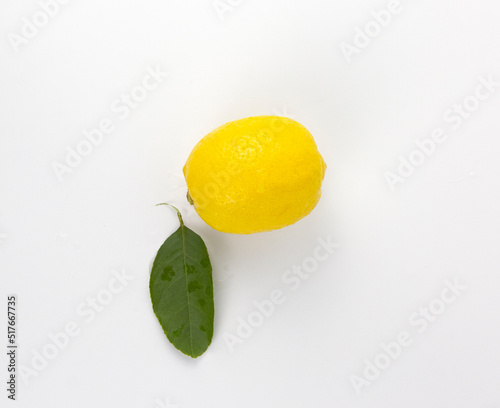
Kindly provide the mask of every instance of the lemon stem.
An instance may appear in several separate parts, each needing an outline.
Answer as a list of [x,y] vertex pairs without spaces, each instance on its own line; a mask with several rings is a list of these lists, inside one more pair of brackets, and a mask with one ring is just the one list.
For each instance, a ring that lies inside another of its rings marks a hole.
[[188,189],[186,197],[188,202],[189,202],[190,205],[194,205],[194,202],[189,192],[189,191]]

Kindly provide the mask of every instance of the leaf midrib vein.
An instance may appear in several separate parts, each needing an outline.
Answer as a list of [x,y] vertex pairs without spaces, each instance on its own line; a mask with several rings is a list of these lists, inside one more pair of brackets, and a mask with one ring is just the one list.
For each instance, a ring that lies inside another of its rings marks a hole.
[[192,332],[191,313],[190,297],[188,289],[187,265],[186,254],[185,232],[185,228],[182,224],[181,226],[182,242],[183,247],[184,273],[186,284],[186,289],[188,308],[188,319],[189,335],[191,350],[191,354],[193,354]]

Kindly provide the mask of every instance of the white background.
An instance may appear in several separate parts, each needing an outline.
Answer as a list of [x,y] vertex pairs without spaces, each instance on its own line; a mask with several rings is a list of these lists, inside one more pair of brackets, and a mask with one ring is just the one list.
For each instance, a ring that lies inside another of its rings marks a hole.
[[[24,24],[42,9],[36,0],[25,0],[1,4],[0,129],[0,277],[1,390],[6,389],[6,297],[12,293],[18,295],[18,364],[30,368],[35,353],[50,349],[50,334],[61,332],[70,321],[79,326],[79,334],[37,373],[24,381],[18,376],[17,403],[8,402],[6,390],[0,393],[0,406],[37,407],[165,407],[219,407],[409,407],[500,408],[500,250],[500,160],[500,86],[456,129],[442,115],[474,93],[481,77],[500,81],[500,7],[498,1],[402,0],[399,14],[348,63],[340,47],[344,43],[353,44],[355,31],[374,19],[372,13],[387,8],[388,1],[298,1],[232,0],[233,7],[219,15],[212,1],[110,0],[71,1],[15,51],[8,33],[20,35]],[[275,232],[244,236],[222,234],[205,225],[187,204],[181,169],[192,147],[206,133],[228,121],[259,114],[281,114],[298,120],[312,132],[328,165],[321,202],[312,214],[293,226]],[[148,288],[150,265],[160,245],[179,225],[174,212],[154,204],[167,201],[179,206],[188,225],[206,240],[214,268],[216,313],[214,342],[197,361],[181,354],[168,343],[152,311]],[[82,131],[96,127],[106,117],[117,127],[60,182],[52,167],[55,162],[65,164],[68,146],[74,148],[84,139]],[[400,160],[416,149],[415,140],[430,138],[434,128],[442,128],[449,137],[392,192],[385,172],[397,173]],[[287,297],[254,333],[230,352],[224,334],[236,334],[239,317],[244,319],[277,288]],[[110,109],[115,100],[140,85],[149,68],[159,66],[169,76],[124,120]],[[281,279],[288,270],[313,255],[319,238],[329,238],[341,246],[295,291]],[[363,377],[366,363],[382,352],[381,343],[390,343],[406,330],[413,341],[372,381],[356,392],[351,376]],[[87,324],[80,306],[109,286],[113,270],[124,271],[134,278]],[[466,287],[422,333],[410,321],[413,314],[433,302],[436,308],[447,279]]]

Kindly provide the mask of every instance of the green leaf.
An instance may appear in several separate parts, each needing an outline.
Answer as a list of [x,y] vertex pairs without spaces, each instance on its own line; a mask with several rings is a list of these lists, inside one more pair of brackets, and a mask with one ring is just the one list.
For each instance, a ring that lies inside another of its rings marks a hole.
[[207,249],[205,244],[200,236],[184,225],[181,214],[175,207],[171,206],[176,210],[181,226],[164,243],[159,250],[153,264],[150,280],[150,291],[153,309],[169,341],[178,349],[185,354],[194,358],[203,354],[210,344],[213,336],[214,306],[213,292],[212,269]]

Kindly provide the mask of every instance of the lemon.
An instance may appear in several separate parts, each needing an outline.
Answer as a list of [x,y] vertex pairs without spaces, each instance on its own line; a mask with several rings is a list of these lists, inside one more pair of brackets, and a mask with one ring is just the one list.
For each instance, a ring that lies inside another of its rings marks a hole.
[[326,165],[311,134],[304,126],[289,118],[274,116],[259,116],[237,120],[226,124],[214,130],[203,138],[193,149],[183,169],[188,188],[188,199],[202,219],[214,229],[227,233],[246,234],[275,230],[295,223],[310,213],[316,206],[321,196],[321,186],[325,173]]

